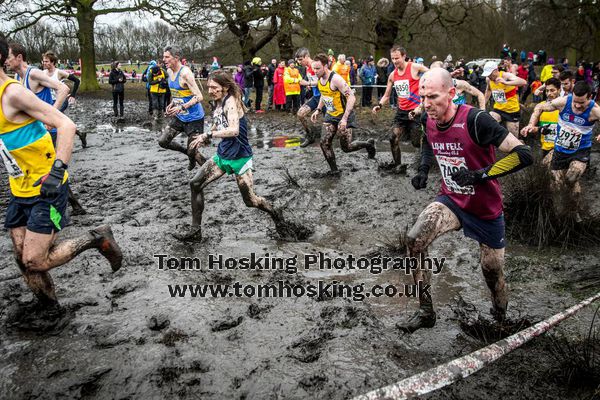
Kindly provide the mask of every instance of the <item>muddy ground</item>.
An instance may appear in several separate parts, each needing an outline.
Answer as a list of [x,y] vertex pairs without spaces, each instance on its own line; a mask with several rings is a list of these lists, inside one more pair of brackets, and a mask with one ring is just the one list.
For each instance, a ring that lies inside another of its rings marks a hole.
[[[292,242],[278,239],[272,221],[259,210],[245,208],[233,177],[224,177],[207,188],[202,243],[177,242],[170,234],[191,221],[186,157],[158,147],[156,128],[148,124],[143,101],[126,101],[126,121],[113,122],[108,99],[81,99],[68,113],[88,135],[89,147],[83,150],[77,139],[71,164],[72,186],[89,214],[75,217],[60,236],[70,238],[104,222],[110,224],[125,253],[126,265],[116,274],[96,251],[87,251],[68,264],[51,271],[66,316],[46,325],[29,320],[32,296],[20,278],[7,232],[0,239],[0,399],[96,398],[109,399],[159,398],[206,399],[345,399],[394,382],[480,348],[485,343],[464,333],[455,317],[459,296],[488,318],[489,296],[478,265],[478,245],[458,231],[441,237],[430,249],[431,256],[448,257],[442,273],[434,277],[433,293],[439,317],[436,326],[405,336],[394,326],[419,307],[416,298],[370,298],[361,302],[338,298],[171,298],[168,284],[251,283],[338,281],[352,284],[411,283],[412,277],[396,270],[373,275],[365,271],[321,271],[314,269],[291,274],[280,271],[160,271],[153,255],[193,256],[205,261],[211,253],[237,258],[253,253],[287,256],[322,253],[332,256],[353,254],[357,256],[375,251],[385,254],[437,193],[439,173],[432,173],[427,190],[416,192],[410,184],[413,168],[403,175],[379,170],[378,163],[392,160],[386,136],[391,117],[360,114],[358,137],[378,139],[377,161],[368,160],[365,153],[335,153],[343,174],[338,178],[321,175],[328,169],[318,146],[302,149],[296,146],[302,129],[293,116],[282,114],[251,115],[256,192],[284,208],[286,217],[309,224],[315,231],[307,240]],[[599,383],[596,377],[566,383],[565,363],[556,354],[555,343],[580,342],[588,331],[595,308],[589,307],[556,328],[557,335],[540,337],[468,379],[426,397],[437,399],[591,399]],[[583,243],[580,249],[533,248],[508,240],[506,272],[510,290],[509,317],[536,322],[562,310],[599,289],[585,278],[597,268],[600,251]],[[598,204],[597,172],[588,181],[587,200]],[[4,219],[8,189],[0,192],[0,219]],[[407,142],[403,161],[411,165],[416,155]],[[215,147],[204,149],[205,155],[214,155]],[[291,184],[286,169],[299,186]]]

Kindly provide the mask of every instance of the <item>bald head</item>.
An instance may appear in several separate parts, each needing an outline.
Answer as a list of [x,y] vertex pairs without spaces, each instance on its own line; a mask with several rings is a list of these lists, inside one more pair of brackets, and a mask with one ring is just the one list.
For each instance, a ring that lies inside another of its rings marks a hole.
[[450,73],[443,68],[432,68],[421,77],[419,85],[419,91],[425,110],[430,118],[437,121],[445,121],[449,119],[455,109],[452,100],[456,91]]
[[430,65],[430,69],[438,68],[442,68],[443,66],[443,62],[439,61],[435,61]]
[[438,90],[447,90],[454,87],[452,80],[451,74],[446,70],[442,68],[436,68],[434,67],[428,71],[421,77],[420,84],[421,87],[428,86],[434,88]]

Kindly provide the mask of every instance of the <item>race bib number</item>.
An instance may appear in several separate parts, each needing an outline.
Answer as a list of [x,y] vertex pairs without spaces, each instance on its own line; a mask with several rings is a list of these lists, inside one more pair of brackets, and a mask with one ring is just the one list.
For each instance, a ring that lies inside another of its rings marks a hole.
[[555,141],[556,137],[557,128],[557,124],[549,124],[545,126],[547,132],[544,136],[544,141],[549,143],[553,143]]
[[327,112],[331,112],[330,113],[334,111],[334,101],[332,97],[325,96],[321,96],[321,98],[326,108]]
[[493,98],[496,103],[503,104],[507,102],[506,96],[504,91],[502,90],[493,90],[492,93]]
[[451,157],[440,155],[436,155],[437,160],[441,171],[442,177],[447,188],[454,193],[470,195],[476,194],[473,186],[467,186],[463,187],[458,185],[451,177],[452,174],[462,168],[467,168],[464,157]]
[[[173,100],[173,106],[175,107],[179,107],[179,106],[184,104],[184,100],[180,98],[176,98],[174,99]],[[189,114],[189,110],[182,108],[182,111],[177,114],[179,115],[187,115]]]
[[409,80],[396,80],[398,81],[394,81],[394,87],[399,98],[409,98],[410,94],[410,89]]
[[24,175],[23,171],[21,169],[6,147],[3,141],[0,139],[0,156],[8,172],[9,176],[16,178],[20,177]]
[[561,125],[560,130],[556,139],[556,145],[564,148],[570,150],[575,150],[579,148],[582,138],[582,132],[574,127]]

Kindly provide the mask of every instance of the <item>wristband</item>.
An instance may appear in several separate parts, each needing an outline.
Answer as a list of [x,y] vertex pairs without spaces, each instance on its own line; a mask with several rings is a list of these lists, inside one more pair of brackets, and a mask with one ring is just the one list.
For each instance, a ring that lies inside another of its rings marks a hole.
[[206,135],[208,139],[212,139],[213,135],[214,134],[210,131],[206,133]]

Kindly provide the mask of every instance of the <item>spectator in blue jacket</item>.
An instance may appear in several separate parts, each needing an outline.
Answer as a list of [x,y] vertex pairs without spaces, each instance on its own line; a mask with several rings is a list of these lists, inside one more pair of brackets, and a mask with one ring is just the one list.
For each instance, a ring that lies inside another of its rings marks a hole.
[[153,116],[153,109],[152,98],[150,92],[150,81],[152,78],[152,68],[157,65],[156,61],[152,60],[148,65],[142,76],[142,81],[146,83],[146,93],[149,103],[148,112],[149,116]]
[[369,56],[366,60],[364,65],[361,67],[359,75],[363,86],[362,91],[361,102],[361,106],[366,107],[371,107],[373,86],[375,82],[377,72],[374,64],[374,60],[372,56]]

